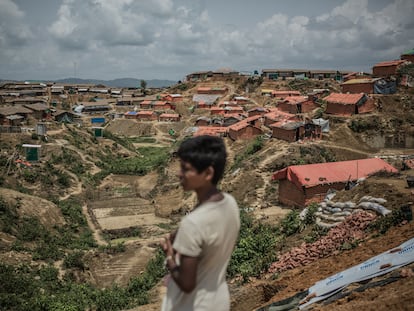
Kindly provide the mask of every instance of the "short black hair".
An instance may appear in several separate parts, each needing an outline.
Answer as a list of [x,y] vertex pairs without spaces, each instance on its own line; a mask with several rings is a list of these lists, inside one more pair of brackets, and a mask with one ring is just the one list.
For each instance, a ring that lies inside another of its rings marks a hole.
[[212,181],[213,184],[217,184],[223,175],[227,156],[225,145],[223,139],[219,137],[206,135],[199,136],[193,137],[182,142],[177,152],[177,156],[182,160],[191,164],[199,173],[211,166],[214,168],[214,175]]

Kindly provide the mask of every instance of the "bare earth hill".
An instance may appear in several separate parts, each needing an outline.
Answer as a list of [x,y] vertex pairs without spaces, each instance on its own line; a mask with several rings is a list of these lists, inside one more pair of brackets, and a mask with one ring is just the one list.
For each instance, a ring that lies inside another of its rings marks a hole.
[[[58,207],[66,200],[76,200],[95,244],[85,250],[83,269],[73,268],[70,276],[78,282],[108,289],[113,283],[125,288],[131,278],[142,274],[147,264],[156,252],[160,239],[177,225],[181,217],[194,206],[196,198],[191,194],[182,192],[177,179],[178,161],[172,155],[179,142],[183,139],[196,117],[188,109],[193,105],[191,98],[198,84],[193,85],[183,92],[185,99],[180,108],[184,116],[183,123],[138,122],[131,120],[114,120],[105,125],[106,137],[95,139],[89,129],[72,125],[50,124],[47,143],[35,140],[28,133],[10,134],[1,133],[2,171],[0,196],[5,203],[16,207],[17,216],[8,219],[22,219],[26,216],[36,218],[44,226],[53,232],[69,224],[71,212]],[[223,190],[232,194],[243,208],[252,212],[255,221],[276,226],[291,212],[291,208],[281,205],[278,200],[278,183],[270,179],[275,171],[290,165],[359,159],[378,156],[383,158],[398,169],[402,169],[402,159],[414,154],[414,144],[404,148],[390,143],[390,136],[403,133],[408,144],[414,132],[414,91],[409,89],[402,89],[396,94],[376,98],[381,108],[371,113],[345,118],[329,116],[331,130],[322,140],[290,143],[272,138],[263,140],[261,148],[253,154],[245,153],[252,141],[225,139],[229,154],[227,170],[221,186]],[[229,279],[233,311],[252,310],[262,307],[266,310],[267,305],[293,296],[307,289],[318,281],[364,261],[401,243],[414,237],[414,221],[402,221],[391,225],[383,232],[375,228],[349,243],[343,242],[341,246],[313,261],[295,268],[277,272],[265,268],[259,276],[249,277],[247,282],[241,282],[240,277]],[[361,291],[355,291],[326,305],[315,304],[313,310],[414,310],[414,264],[394,271],[395,281],[381,286],[374,286]],[[335,199],[344,201],[357,200],[367,195],[387,199],[386,209],[398,212],[403,205],[409,205],[412,212],[414,197],[413,190],[407,187],[406,177],[414,174],[412,168],[396,175],[371,177],[349,191],[339,191]],[[69,269],[59,260],[33,258],[29,250],[35,249],[35,242],[26,240],[17,248],[15,243],[19,238],[18,227],[8,228],[3,222],[0,234],[0,254],[1,262],[16,266],[23,263],[35,266],[53,264],[63,276]],[[42,160],[29,168],[15,163],[16,155],[24,158],[24,151],[17,146],[23,143],[42,143]],[[311,232],[306,228],[300,232],[286,237],[273,251],[276,258],[303,244]],[[261,97],[259,86],[246,95],[242,82],[227,81],[219,85],[226,85],[232,93],[250,97],[259,105],[274,105],[273,99]],[[133,310],[159,310],[165,288],[160,281],[151,289],[148,303]],[[305,81],[296,87],[302,91],[325,87],[318,81]],[[262,86],[283,89],[291,87],[285,80]],[[148,157],[154,160],[165,155],[165,166],[145,162]],[[121,242],[124,248],[120,253],[112,250]],[[330,90],[339,90],[338,83],[331,81]],[[138,170],[136,159],[141,159],[139,163],[146,170]],[[173,137],[168,133],[171,128],[177,134]],[[81,237],[83,231],[71,228]],[[125,167],[120,164],[122,160],[129,161]],[[385,216],[375,215],[377,220]],[[351,289],[362,285],[356,283]],[[75,226],[81,227],[82,220]]]

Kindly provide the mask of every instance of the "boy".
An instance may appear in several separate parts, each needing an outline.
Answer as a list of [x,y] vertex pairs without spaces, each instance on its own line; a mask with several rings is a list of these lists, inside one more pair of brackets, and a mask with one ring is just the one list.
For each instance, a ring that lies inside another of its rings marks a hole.
[[210,136],[198,136],[184,141],[178,149],[177,154],[180,159],[180,171],[178,175],[184,191],[195,191],[198,201],[192,212],[184,217],[176,233],[167,237],[162,243],[162,247],[166,255],[166,265],[170,273],[167,291],[162,307],[162,311],[186,310],[201,310],[228,311],[230,307],[230,297],[226,279],[226,270],[239,233],[240,225],[239,211],[236,201],[231,195],[222,192],[217,188],[217,184],[223,175],[226,161],[226,152],[224,143],[221,138]]

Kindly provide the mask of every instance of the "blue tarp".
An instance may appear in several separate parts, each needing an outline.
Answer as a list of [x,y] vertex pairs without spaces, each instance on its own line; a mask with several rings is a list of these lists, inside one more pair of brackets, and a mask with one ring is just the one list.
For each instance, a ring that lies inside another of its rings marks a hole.
[[383,79],[379,80],[374,83],[374,94],[384,94],[384,95],[388,94],[392,94],[396,93],[397,89],[397,85],[396,81],[387,81]]

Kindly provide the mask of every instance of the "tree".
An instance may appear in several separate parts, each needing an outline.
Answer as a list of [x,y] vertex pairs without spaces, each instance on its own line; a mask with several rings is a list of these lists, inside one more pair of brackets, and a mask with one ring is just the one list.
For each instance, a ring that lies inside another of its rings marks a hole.
[[145,96],[146,92],[147,82],[145,80],[141,80],[140,82],[141,90],[142,88],[142,92]]

